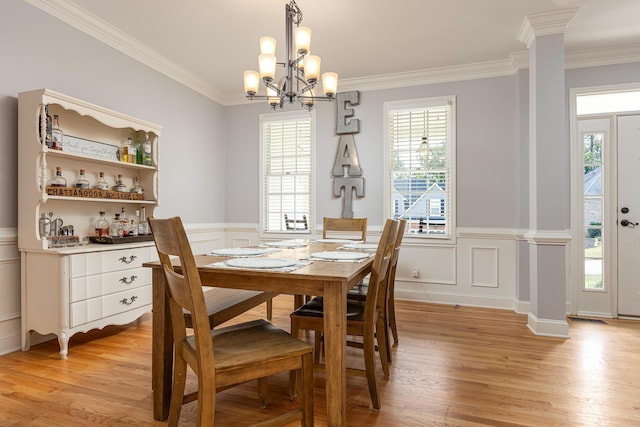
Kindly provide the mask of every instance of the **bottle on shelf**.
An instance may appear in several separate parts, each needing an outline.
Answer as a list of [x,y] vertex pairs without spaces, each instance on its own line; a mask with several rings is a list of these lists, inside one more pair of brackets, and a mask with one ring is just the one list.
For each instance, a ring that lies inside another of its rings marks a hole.
[[135,144],[136,152],[136,159],[135,163],[140,165],[143,164],[143,143],[140,137],[140,131],[137,131],[136,134]]
[[114,218],[110,224],[109,229],[109,235],[112,237],[123,237],[123,233],[122,222],[120,219],[120,214],[115,212],[114,217]]
[[127,190],[127,188],[123,181],[122,176],[123,175],[119,174],[117,175],[117,179],[113,188],[114,191],[121,192],[126,192]]
[[50,183],[51,187],[65,187],[67,186],[67,182],[66,178],[63,177],[61,171],[61,167],[56,167],[56,172]]
[[99,214],[99,218],[96,222],[95,227],[95,235],[98,236],[109,236],[110,234],[110,225],[106,218],[105,217],[105,212],[100,210]]
[[48,148],[52,148],[52,119],[51,115],[48,112],[48,105],[46,105],[45,108],[46,121],[45,126],[45,143]]
[[50,236],[51,232],[51,220],[47,213],[42,213],[40,218],[39,219],[39,234],[40,238],[45,238]]
[[143,194],[144,192],[140,182],[140,179],[137,175],[134,179],[134,184],[130,191],[132,193],[139,194]]
[[79,175],[73,186],[76,188],[88,189],[90,187],[89,182],[86,178],[84,169],[80,169],[79,174]]
[[143,151],[142,160],[142,164],[147,166],[151,166],[153,165],[151,144],[149,140],[149,136],[147,132],[145,135],[145,140],[142,146]]
[[123,148],[124,155],[122,160],[125,162],[130,163],[136,163],[136,148],[132,141],[132,138],[129,137],[126,144]]
[[130,222],[126,215],[126,211],[125,206],[121,208],[120,218],[122,230],[122,236],[126,237],[130,235]]
[[146,217],[146,209],[145,207],[141,207],[140,212],[140,217],[138,227],[138,234],[140,235],[144,235],[148,234],[148,223]]
[[109,185],[106,181],[105,177],[104,176],[104,172],[99,172],[99,176],[98,180],[94,186],[94,189],[103,190],[107,190],[109,189]]
[[62,150],[63,137],[64,135],[60,127],[59,122],[59,116],[54,114],[53,123],[51,137],[51,148],[57,150]]
[[134,216],[129,219],[129,235],[132,236],[138,236],[139,232],[139,212],[137,209]]

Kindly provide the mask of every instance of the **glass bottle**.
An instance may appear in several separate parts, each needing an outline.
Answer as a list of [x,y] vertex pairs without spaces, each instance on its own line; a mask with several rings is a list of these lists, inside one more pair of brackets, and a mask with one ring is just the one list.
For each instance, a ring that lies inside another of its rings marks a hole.
[[142,147],[143,149],[142,164],[148,166],[152,166],[152,153],[151,144],[149,140],[149,135],[145,133],[145,142],[144,142]]
[[56,167],[56,173],[54,177],[52,178],[51,182],[51,186],[54,187],[65,187],[67,186],[67,182],[66,178],[63,177],[61,171],[61,167]]
[[88,189],[90,186],[88,181],[86,178],[84,169],[80,169],[78,178],[74,183],[74,187],[77,188]]
[[140,212],[140,217],[138,225],[138,230],[139,235],[144,235],[148,234],[148,223],[146,217],[146,209],[145,207],[141,207]]
[[125,192],[128,190],[127,189],[123,181],[122,176],[123,175],[119,174],[117,175],[117,179],[113,188],[114,191],[121,192]]
[[135,216],[129,219],[129,235],[132,236],[137,236],[139,233],[139,212],[137,209],[135,212]]
[[112,237],[123,237],[122,223],[120,219],[120,214],[116,213],[114,216],[114,218],[110,224],[109,229],[109,235]]
[[143,164],[143,143],[140,138],[140,133],[139,130],[136,134],[135,146],[136,150],[136,164]]
[[130,191],[132,193],[139,194],[143,194],[144,191],[140,183],[140,179],[137,175],[134,179],[134,184]]
[[122,230],[122,236],[129,236],[130,232],[130,222],[126,215],[126,211],[124,206],[121,209],[120,218]]
[[39,221],[39,232],[40,238],[45,238],[50,236],[51,232],[51,220],[49,216],[45,213],[42,213],[40,218]]
[[94,186],[95,189],[102,190],[107,190],[109,189],[109,185],[106,181],[104,176],[104,172],[99,172],[99,176],[98,180]]
[[99,214],[99,218],[96,222],[95,227],[95,232],[96,236],[109,236],[110,234],[110,225],[108,221],[106,220],[104,211],[100,211]]
[[64,135],[59,125],[59,119],[58,115],[54,115],[52,131],[51,142],[51,148],[57,150],[62,150],[63,136]]

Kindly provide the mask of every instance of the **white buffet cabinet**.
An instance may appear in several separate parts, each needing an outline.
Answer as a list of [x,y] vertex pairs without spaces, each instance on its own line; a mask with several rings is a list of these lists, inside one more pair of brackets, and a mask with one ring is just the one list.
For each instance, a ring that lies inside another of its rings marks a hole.
[[[95,234],[95,225],[99,211],[105,211],[109,220],[124,207],[129,217],[144,206],[148,217],[153,216],[157,203],[159,126],[48,90],[44,89],[19,94],[18,246],[21,252],[22,346],[25,351],[30,348],[33,331],[43,335],[54,334],[58,337],[61,358],[67,358],[71,335],[107,326],[131,323],[152,308],[151,270],[141,266],[145,262],[158,259],[153,241],[136,241],[143,238],[121,239],[134,241],[114,244],[88,243],[88,236]],[[101,171],[112,186],[117,175],[121,175],[128,188],[133,186],[134,177],[139,177],[144,189],[143,199],[127,199],[128,194],[118,194],[116,198],[106,194],[51,194],[49,184],[57,166],[61,167],[69,188],[73,188],[79,169],[84,169],[92,187]],[[112,157],[115,150],[120,154],[128,138],[135,138],[136,133],[149,134],[152,145],[152,166],[126,163]],[[40,215],[53,213],[52,218],[62,218],[64,225],[73,225],[75,237],[41,237],[39,223]],[[46,143],[46,113],[58,115],[65,137],[62,150],[51,150]]]

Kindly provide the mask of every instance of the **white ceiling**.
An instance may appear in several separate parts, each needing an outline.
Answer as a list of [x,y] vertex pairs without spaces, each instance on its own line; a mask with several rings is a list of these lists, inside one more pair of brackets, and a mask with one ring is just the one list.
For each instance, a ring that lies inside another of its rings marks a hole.
[[[524,17],[574,8],[579,8],[565,33],[567,57],[573,52],[581,58],[614,56],[638,59],[640,52],[640,0],[296,0],[303,13],[303,24],[313,30],[311,50],[322,58],[322,71],[336,71],[343,83],[339,86],[401,80],[410,76],[439,76],[442,80],[464,69],[498,69],[507,65],[513,70],[514,54],[526,59],[526,46],[517,40]],[[108,0],[25,0],[226,105],[235,103],[243,97],[242,72],[246,69],[257,69],[258,39],[265,34],[276,37],[278,44],[277,54],[281,58],[284,50],[285,4],[290,0]]]

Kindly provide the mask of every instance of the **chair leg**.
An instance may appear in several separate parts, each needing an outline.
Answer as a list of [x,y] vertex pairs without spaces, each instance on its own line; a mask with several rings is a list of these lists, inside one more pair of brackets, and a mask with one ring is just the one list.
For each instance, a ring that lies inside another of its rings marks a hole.
[[300,376],[302,381],[301,388],[303,413],[302,426],[307,427],[312,427],[314,424],[313,391],[313,361],[310,353],[308,353],[303,355],[302,371]]
[[363,347],[365,363],[365,368],[368,385],[372,403],[374,409],[379,410],[381,407],[377,389],[375,370],[375,351],[373,333],[365,333],[363,339]]
[[389,378],[389,366],[390,360],[389,339],[386,318],[380,316],[377,321],[376,328],[376,336],[378,348],[378,354],[379,352],[382,367],[385,378]]
[[[295,398],[297,393],[297,378],[301,375],[297,375],[297,371],[293,370],[289,372],[289,396],[292,401]],[[293,317],[291,320],[291,335],[299,339],[300,337],[298,323]]]
[[198,427],[213,427],[214,423],[216,402],[216,393],[215,376],[210,372],[202,372],[201,370],[198,380]]
[[322,331],[320,331],[316,330],[315,332],[314,330],[314,359],[316,363],[320,363],[320,357],[323,347],[324,343]]
[[395,306],[393,294],[394,290],[393,284],[391,284],[389,289],[388,310],[388,323],[390,328],[392,332],[394,344],[398,344],[398,335],[396,321]]
[[[186,381],[186,370],[187,366],[185,361],[179,357],[175,359],[174,366],[174,370],[172,390],[170,402],[170,410],[168,424],[170,427],[174,427],[178,426],[181,411],[183,403],[183,399]],[[200,405],[199,401],[198,405]]]
[[266,301],[266,314],[267,320],[271,321],[272,320],[273,310],[273,301],[274,300],[270,299]]
[[258,389],[259,405],[262,409],[266,408],[267,406],[268,384],[268,378],[266,377],[262,377],[257,380]]

